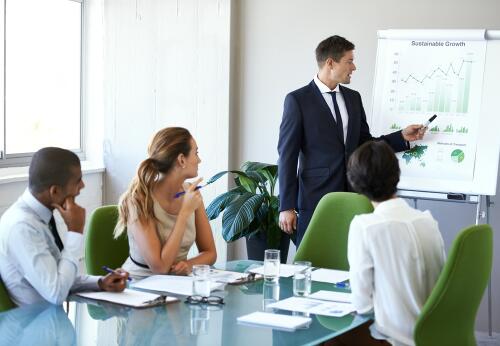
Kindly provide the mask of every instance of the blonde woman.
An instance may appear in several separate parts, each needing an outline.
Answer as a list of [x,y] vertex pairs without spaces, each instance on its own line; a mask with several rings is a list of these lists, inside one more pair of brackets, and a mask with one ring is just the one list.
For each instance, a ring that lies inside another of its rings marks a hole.
[[[129,240],[130,254],[123,266],[135,280],[155,274],[165,274],[188,275],[194,264],[213,264],[216,259],[216,249],[210,225],[208,220],[200,191],[194,188],[201,182],[201,178],[189,185],[185,180],[198,176],[198,166],[200,162],[197,144],[187,129],[176,127],[170,127],[161,130],[154,136],[148,148],[149,157],[141,163],[136,174],[127,191],[121,198],[119,204],[119,219],[115,232],[115,238],[126,230]],[[194,241],[200,254],[187,260],[187,254]],[[185,193],[176,199],[178,192]]]

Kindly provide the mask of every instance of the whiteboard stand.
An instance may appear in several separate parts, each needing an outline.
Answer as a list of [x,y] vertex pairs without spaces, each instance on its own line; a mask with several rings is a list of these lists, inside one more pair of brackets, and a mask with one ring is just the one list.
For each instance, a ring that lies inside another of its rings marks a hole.
[[[418,200],[444,201],[458,203],[475,204],[476,208],[475,225],[479,225],[481,219],[486,219],[486,224],[490,224],[490,207],[494,204],[489,195],[477,195],[453,194],[430,192],[422,191],[402,190],[398,190],[397,195],[403,198],[411,199],[414,204],[414,208],[417,209]],[[488,317],[488,332],[490,337],[492,337],[493,330],[492,321],[492,303],[491,280],[491,273],[487,289],[488,295],[487,294]],[[484,196],[484,207],[482,201]]]

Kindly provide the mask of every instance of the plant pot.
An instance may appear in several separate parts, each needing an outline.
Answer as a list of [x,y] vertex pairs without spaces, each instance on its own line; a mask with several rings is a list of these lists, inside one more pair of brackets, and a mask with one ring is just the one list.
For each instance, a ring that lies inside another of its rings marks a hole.
[[[247,256],[249,260],[253,260],[264,261],[264,251],[269,248],[267,244],[267,237],[265,232],[258,232],[250,237],[246,237]],[[278,249],[280,250],[280,259],[281,263],[286,263],[289,247],[290,239],[289,235],[283,232],[281,234],[280,245]]]

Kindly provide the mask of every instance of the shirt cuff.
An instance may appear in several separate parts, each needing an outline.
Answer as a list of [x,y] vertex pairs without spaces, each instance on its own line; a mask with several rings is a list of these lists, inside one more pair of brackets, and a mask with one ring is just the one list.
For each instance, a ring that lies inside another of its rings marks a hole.
[[100,276],[86,275],[82,275],[77,277],[74,284],[71,289],[72,293],[80,292],[81,291],[100,291],[100,288],[98,284],[98,280],[102,277]]
[[83,235],[77,232],[71,231],[66,232],[66,239],[62,253],[62,257],[66,258],[72,262],[78,267],[79,261],[83,254]]

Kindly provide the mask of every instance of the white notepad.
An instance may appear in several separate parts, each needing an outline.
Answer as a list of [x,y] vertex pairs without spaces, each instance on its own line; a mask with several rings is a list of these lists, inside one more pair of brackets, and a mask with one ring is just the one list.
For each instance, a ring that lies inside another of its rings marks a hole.
[[77,295],[86,298],[102,301],[110,302],[122,305],[139,308],[153,306],[176,301],[179,299],[172,297],[166,297],[161,295],[129,289],[126,289],[122,292],[108,292],[104,291],[98,292],[83,292],[77,293]]
[[338,302],[347,303],[352,303],[352,294],[350,293],[321,290],[309,295],[308,298],[321,300]]
[[286,315],[269,313],[265,312],[255,312],[250,314],[242,316],[237,318],[237,322],[241,324],[252,325],[257,326],[270,327],[274,329],[278,329],[288,331],[294,331],[298,328],[303,327],[311,323],[311,318],[307,317]]
[[339,283],[345,281],[349,279],[349,273],[348,271],[344,271],[328,269],[321,268],[316,270],[312,271],[311,277],[312,281],[324,282],[329,283],[335,283],[333,284]]
[[[193,278],[185,276],[165,275],[155,275],[136,282],[132,284],[132,287],[137,288],[148,290],[156,291],[165,292],[173,294],[182,295],[188,296],[193,294]],[[210,285],[211,291],[220,290],[224,288],[224,284],[222,283],[211,282]]]
[[335,317],[342,317],[356,310],[351,303],[346,303],[326,301],[299,297],[291,297],[266,306],[269,308],[292,311]]
[[[299,270],[305,269],[305,266],[286,264],[280,264],[280,272],[279,276],[282,277],[289,277],[293,276],[296,271],[301,271]],[[264,275],[264,266],[260,266],[260,267],[253,268],[249,270],[250,272],[262,275]]]

